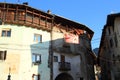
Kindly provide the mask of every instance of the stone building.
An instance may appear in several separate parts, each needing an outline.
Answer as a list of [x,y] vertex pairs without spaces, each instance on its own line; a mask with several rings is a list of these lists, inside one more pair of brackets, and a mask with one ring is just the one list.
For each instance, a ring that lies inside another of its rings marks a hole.
[[[94,69],[94,63],[95,57],[91,49],[91,41],[93,34],[93,32],[88,28],[86,26],[75,22],[64,18],[59,16],[55,16],[55,23],[59,24],[59,25],[54,27],[53,30],[52,38],[53,42],[53,75],[53,80],[65,80],[63,79],[72,80],[95,80]],[[66,28],[63,27],[66,26]]]
[[120,33],[120,13],[116,13],[114,14],[110,14],[107,16],[107,20],[105,25],[103,29],[101,40],[100,45],[98,58],[99,60],[99,64],[101,67],[101,76],[102,80],[119,80],[120,78],[119,74],[120,76],[120,48],[119,50],[120,44],[120,37],[119,39]]
[[88,79],[94,80],[94,55],[92,54],[91,45],[91,40],[94,33],[94,32],[84,25],[62,17],[55,15],[51,14],[49,10],[48,12],[41,11],[31,7],[27,4],[20,4],[4,3],[0,3],[0,56],[0,80],[6,80],[9,78],[12,80],[62,80],[66,79],[71,80],[90,80]]

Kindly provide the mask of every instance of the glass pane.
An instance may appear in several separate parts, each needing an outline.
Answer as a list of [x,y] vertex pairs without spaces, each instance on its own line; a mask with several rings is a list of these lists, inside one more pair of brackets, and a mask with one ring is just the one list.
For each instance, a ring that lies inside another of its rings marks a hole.
[[39,61],[40,61],[40,55],[37,55],[37,56],[36,60]]
[[2,36],[6,36],[6,31],[2,30]]
[[54,56],[54,62],[58,62],[58,57],[56,56]]
[[34,41],[36,41],[36,35],[34,35]]
[[38,39],[38,41],[41,42],[41,36],[39,34]]
[[40,42],[40,36],[37,36],[37,41]]
[[11,31],[7,31],[7,36],[10,37],[11,35]]
[[39,42],[41,42],[42,38],[42,36],[38,34],[34,34],[34,41]]
[[32,62],[35,62],[35,55],[33,53],[32,58]]

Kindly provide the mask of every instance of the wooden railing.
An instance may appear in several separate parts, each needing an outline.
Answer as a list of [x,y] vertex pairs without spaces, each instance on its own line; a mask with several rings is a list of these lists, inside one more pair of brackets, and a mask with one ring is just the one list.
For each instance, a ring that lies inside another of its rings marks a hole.
[[[29,7],[22,5],[18,5],[20,6],[16,5],[16,6],[14,4],[11,8],[11,4],[9,5],[10,4],[6,4],[5,7],[1,6],[0,7],[0,20],[1,18],[2,22],[12,24],[25,25],[27,26],[36,28],[41,29],[48,30],[48,32],[51,28],[52,24],[52,20],[53,20],[52,16],[46,13],[44,13],[40,11],[33,9],[32,8],[28,9]],[[13,7],[14,5],[15,7]]]
[[70,71],[71,69],[71,64],[68,62],[59,62],[59,70],[62,71]]

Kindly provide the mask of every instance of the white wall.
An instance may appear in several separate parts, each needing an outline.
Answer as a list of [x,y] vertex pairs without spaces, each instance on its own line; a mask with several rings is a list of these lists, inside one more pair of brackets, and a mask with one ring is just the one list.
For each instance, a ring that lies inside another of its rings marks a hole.
[[[1,32],[2,28],[10,28],[11,30],[11,37],[1,37],[0,35],[0,50],[7,50],[7,57],[5,61],[0,61],[0,74],[3,74],[1,75],[0,76],[1,80],[8,80],[6,79],[9,72],[9,66],[11,69],[11,79],[14,80],[32,80],[32,74],[40,74],[41,80],[49,80],[50,78],[50,69],[48,67],[48,52],[49,46],[50,34],[49,32],[40,30],[33,28],[23,26],[9,25],[0,25],[0,34],[1,36]],[[38,66],[36,66],[32,65],[32,58],[31,54],[33,53],[37,53],[41,54],[42,60],[41,64]],[[42,39],[43,43],[37,43],[33,41],[34,37],[34,33],[41,34],[42,34]]]

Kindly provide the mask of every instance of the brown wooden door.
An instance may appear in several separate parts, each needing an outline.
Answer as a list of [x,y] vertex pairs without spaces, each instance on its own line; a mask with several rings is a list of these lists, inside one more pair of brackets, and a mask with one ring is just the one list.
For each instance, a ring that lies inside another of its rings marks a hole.
[[63,55],[61,55],[61,62],[65,62],[65,56]]

